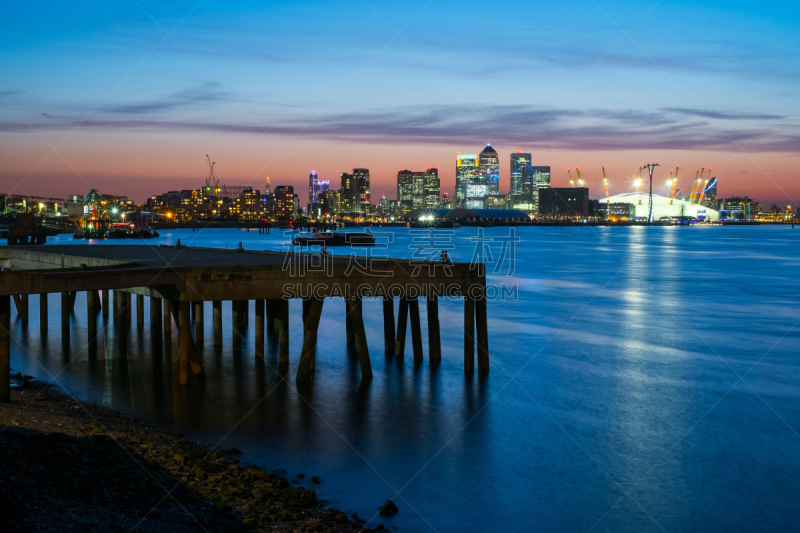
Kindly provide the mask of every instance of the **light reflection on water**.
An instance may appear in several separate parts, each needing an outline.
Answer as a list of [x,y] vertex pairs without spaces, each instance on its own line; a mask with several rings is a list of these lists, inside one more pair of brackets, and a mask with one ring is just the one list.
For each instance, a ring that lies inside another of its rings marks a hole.
[[[88,350],[84,294],[77,296],[69,346],[62,346],[57,295],[51,295],[48,334],[39,335],[37,296],[31,296],[29,327],[13,321],[12,368],[45,379],[51,374],[76,396],[112,406],[184,432],[193,439],[243,449],[247,461],[323,478],[318,494],[369,519],[386,499],[392,498],[402,510],[395,518],[379,521],[410,531],[542,530],[547,531],[623,531],[752,529],[793,529],[800,523],[798,437],[791,428],[800,428],[796,322],[800,319],[798,274],[792,267],[800,258],[796,234],[787,227],[729,228],[520,228],[515,272],[507,276],[489,276],[489,282],[518,284],[520,300],[492,301],[488,305],[492,371],[487,375],[464,375],[460,302],[440,303],[443,363],[415,365],[409,351],[403,363],[383,354],[380,302],[365,301],[364,314],[375,378],[362,384],[357,358],[346,350],[343,301],[327,300],[321,320],[315,383],[300,388],[279,366],[275,344],[269,343],[263,362],[253,356],[254,312],[239,356],[231,353],[230,304],[224,306],[225,335],[222,350],[213,347],[210,303],[206,306],[205,344],[201,353],[208,378],[184,388],[173,385],[172,353],[177,350],[176,334],[153,353],[148,324],[140,331],[135,322],[122,334],[101,318],[96,350]],[[234,248],[240,240],[247,249],[281,249],[282,236],[221,230],[197,232],[164,232],[158,242]],[[456,230],[454,260],[470,260],[476,229]],[[296,362],[301,343],[300,302],[291,302],[291,355]],[[388,254],[411,257],[409,230],[397,229]],[[486,235],[508,235],[508,228],[486,228]],[[63,235],[50,242],[81,243]]]

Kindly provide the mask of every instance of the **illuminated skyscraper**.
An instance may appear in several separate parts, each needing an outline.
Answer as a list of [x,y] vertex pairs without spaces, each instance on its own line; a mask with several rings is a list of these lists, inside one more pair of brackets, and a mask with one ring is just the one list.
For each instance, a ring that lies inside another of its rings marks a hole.
[[[456,186],[455,195],[456,207],[462,207],[466,205],[466,198],[474,196],[484,196],[488,193],[484,186],[482,192],[479,190],[482,179],[480,172],[478,159],[475,153],[459,153],[457,157],[456,180]],[[480,194],[473,194],[480,191]]]
[[499,194],[499,158],[498,154],[488,143],[485,149],[480,153],[479,160],[480,173],[483,181],[487,188],[487,194]]
[[265,197],[267,197],[271,196],[270,180],[270,176],[266,176],[265,191]]
[[531,153],[516,152],[511,154],[510,169],[510,186],[509,193],[512,195],[517,195],[522,193],[522,189],[523,169],[531,164]]
[[398,195],[398,203],[403,214],[413,210],[425,208],[430,209],[438,208],[439,201],[440,185],[437,168],[429,168],[422,172],[415,172],[407,170],[398,171],[397,177]]
[[314,204],[318,203],[318,190],[317,186],[318,182],[318,176],[316,170],[311,170],[309,177],[309,204]]
[[357,213],[366,214],[370,213],[370,177],[368,169],[360,168],[355,168],[352,174],[344,173],[340,174],[341,182],[340,194],[341,196],[341,211],[345,213]]
[[717,189],[718,181],[716,177],[712,177],[707,185],[705,190],[705,194],[703,203],[704,205],[713,209],[718,209],[719,207],[717,197]]
[[549,166],[528,166],[523,169],[522,188],[519,196],[525,204],[531,206],[526,208],[516,207],[521,209],[528,210],[538,213],[540,206],[539,198],[541,194],[542,189],[550,188],[550,176],[551,170]]

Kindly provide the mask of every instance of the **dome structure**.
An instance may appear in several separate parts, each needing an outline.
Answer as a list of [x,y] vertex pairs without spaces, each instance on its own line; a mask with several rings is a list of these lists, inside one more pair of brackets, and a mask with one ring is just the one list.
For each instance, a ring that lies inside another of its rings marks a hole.
[[[653,193],[653,220],[657,221],[666,218],[675,218],[684,217],[695,218],[699,220],[719,220],[719,212],[702,204],[697,204],[684,200],[673,199],[671,205],[669,198]],[[609,204],[621,203],[634,205],[636,219],[647,219],[649,207],[648,203],[649,197],[648,193],[641,193],[634,192],[615,195],[609,198]],[[600,199],[601,206],[606,203],[606,199]]]

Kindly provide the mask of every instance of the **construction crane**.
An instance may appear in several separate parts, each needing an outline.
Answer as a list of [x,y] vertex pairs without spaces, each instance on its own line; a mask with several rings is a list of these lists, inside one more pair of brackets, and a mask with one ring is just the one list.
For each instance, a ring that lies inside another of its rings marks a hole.
[[698,204],[702,205],[704,200],[705,195],[711,175],[712,167],[709,167],[707,177],[704,182],[701,189],[698,200]]
[[211,192],[213,190],[215,195],[219,185],[218,180],[214,174],[214,170],[215,162],[210,161],[210,156],[206,155],[209,167],[209,174],[206,179],[205,183],[205,187],[207,195],[212,195]]
[[603,180],[605,195],[607,206],[606,212],[607,220],[610,216],[610,201],[608,183],[606,176],[605,170],[603,165],[602,170]]
[[583,188],[584,186],[584,182],[581,178],[581,174],[579,169],[580,168],[576,167],[576,171],[578,180],[578,183],[579,187]]
[[697,188],[697,184],[699,179],[699,171],[700,173],[699,169],[696,173],[694,181],[692,185],[692,190],[691,188],[689,199],[690,203],[694,202],[695,193]]
[[573,189],[575,186],[575,184],[572,178],[570,168],[567,168],[569,179],[570,184]]
[[672,183],[671,184],[670,205],[672,205],[676,194],[676,188],[678,179],[679,165],[677,165],[674,174],[674,178],[671,173],[670,175]]

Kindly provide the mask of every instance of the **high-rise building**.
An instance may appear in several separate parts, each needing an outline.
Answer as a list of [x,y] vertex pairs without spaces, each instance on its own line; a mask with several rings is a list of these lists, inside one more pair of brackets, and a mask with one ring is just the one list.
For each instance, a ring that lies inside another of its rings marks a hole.
[[528,166],[523,169],[521,196],[527,204],[532,206],[531,210],[537,213],[539,212],[539,199],[542,189],[550,188],[550,178],[551,170],[549,166]]
[[368,214],[370,211],[370,177],[368,169],[360,168],[355,168],[352,174],[344,173],[341,174],[341,186],[340,190],[341,198],[341,211],[345,213],[355,213]]
[[276,186],[273,197],[273,212],[276,218],[283,219],[287,219],[292,218],[295,213],[295,196],[293,190],[293,186]]
[[487,194],[499,195],[499,158],[498,153],[488,144],[480,154],[479,161],[480,174],[487,189]]
[[397,194],[399,207],[402,213],[406,213],[413,210],[426,208],[431,209],[438,208],[439,201],[440,185],[437,168],[428,168],[424,171],[417,172],[406,170],[398,171],[397,178],[398,193]]
[[704,205],[713,209],[718,209],[719,207],[717,197],[717,189],[718,181],[716,177],[712,177],[708,183],[705,188],[705,194],[703,203]]
[[522,191],[523,168],[531,165],[531,153],[516,152],[511,154],[510,169],[510,186],[509,193],[512,195],[519,195]]
[[309,198],[308,203],[312,205],[318,203],[318,190],[317,186],[318,182],[318,176],[316,170],[311,170],[309,177]]
[[[473,196],[485,196],[488,192],[485,188],[481,189],[482,178],[480,174],[479,163],[476,153],[459,153],[457,157],[455,199],[456,207],[462,207],[466,205],[466,198]],[[473,194],[477,192],[481,194]]]
[[270,181],[270,177],[266,175],[265,192],[265,197],[270,197],[271,195]]

